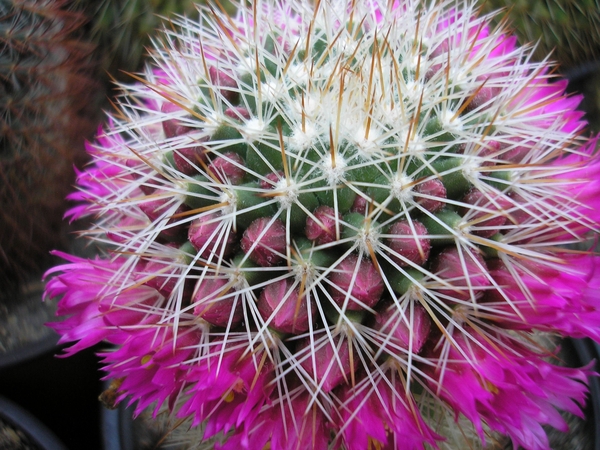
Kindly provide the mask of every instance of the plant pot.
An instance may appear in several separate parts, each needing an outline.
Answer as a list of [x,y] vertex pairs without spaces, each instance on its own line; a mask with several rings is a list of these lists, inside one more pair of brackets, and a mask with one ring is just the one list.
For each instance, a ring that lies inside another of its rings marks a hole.
[[[36,357],[0,370],[0,396],[9,400],[32,414],[58,437],[68,449],[102,450],[100,428],[100,406],[97,399],[102,387],[99,382],[98,361],[95,352],[99,351],[98,347],[87,349],[69,358],[58,358],[62,351],[60,347]],[[13,448],[0,445],[0,449],[14,450]]]
[[[60,257],[52,257],[47,266],[41,271],[29,274],[27,282],[19,283],[15,286],[11,286],[11,290],[0,292],[0,371],[14,366],[51,352],[55,354],[59,352],[58,342],[59,336],[55,331],[45,324],[59,320],[56,316],[57,302],[52,300],[43,301],[45,283],[42,280],[46,269],[65,262]],[[68,253],[78,256],[93,259],[98,252],[97,248],[85,245],[85,240],[65,237]],[[74,234],[84,227],[89,227],[89,222],[84,220],[76,227],[65,224],[63,234],[67,235],[69,230]],[[0,272],[0,279],[5,275]]]
[[14,403],[0,396],[0,448],[19,450],[66,450],[66,448],[53,433],[49,430],[39,421],[27,411]]
[[[136,448],[133,440],[133,422],[132,411],[122,403],[116,409],[111,409],[104,407],[101,412],[101,426],[103,445],[104,450],[133,450]],[[110,383],[105,383],[105,387],[107,390]]]
[[43,286],[40,275],[37,279],[24,285],[14,297],[6,299],[0,303],[0,370],[16,365],[49,352],[57,348],[58,335],[50,328],[44,325],[48,322],[55,319],[56,302],[42,302]]
[[[169,428],[168,424],[160,420],[156,420],[152,418],[152,414],[150,409],[146,410],[136,418],[133,417],[134,413],[134,406],[127,407],[125,402],[123,402],[113,409],[104,406],[101,413],[101,427],[103,446],[103,450],[157,450],[161,448],[161,443]],[[110,382],[104,382],[105,393],[109,390]]]

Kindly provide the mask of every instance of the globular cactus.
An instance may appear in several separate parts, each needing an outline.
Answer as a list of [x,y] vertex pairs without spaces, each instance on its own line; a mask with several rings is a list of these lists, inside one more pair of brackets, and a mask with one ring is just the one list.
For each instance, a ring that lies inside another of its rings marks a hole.
[[0,153],[0,281],[4,294],[14,280],[28,276],[33,271],[42,270],[49,257],[49,249],[62,245],[65,237],[62,217],[66,208],[65,198],[73,181],[73,164],[85,161],[84,138],[92,133],[96,126],[92,119],[98,86],[92,80],[91,45],[82,40],[82,28],[86,22],[85,16],[72,10],[70,1],[65,0],[1,0],[0,5]]
[[96,43],[102,56],[102,67],[111,77],[123,80],[130,80],[125,72],[131,72],[139,70],[142,66],[146,48],[150,43],[150,36],[160,25],[162,20],[176,14],[192,14],[196,12],[195,1],[188,0],[77,0],[80,8],[89,16],[91,21],[89,34],[92,41]]
[[510,24],[521,43],[535,43],[535,50],[532,55],[533,59],[540,61],[548,57],[558,63],[558,70],[571,81],[570,91],[584,93],[584,99],[580,107],[586,114],[586,119],[595,132],[600,131],[600,88],[597,81],[600,68],[600,2],[596,0],[532,0],[489,0],[481,3],[484,9],[489,11],[504,7],[507,11]]
[[596,0],[490,0],[482,3],[487,10],[506,8],[509,12],[509,17],[511,25],[522,43],[537,43],[534,57],[538,60],[544,59],[552,52],[551,58],[559,62],[563,70],[596,61],[600,58],[600,3]]
[[53,325],[72,353],[105,340],[117,346],[101,356],[119,402],[130,396],[139,410],[164,406],[199,429],[202,441],[217,440],[220,448],[471,448],[456,440],[468,435],[482,445],[495,433],[507,434],[517,448],[549,448],[542,425],[565,429],[557,408],[579,415],[591,370],[557,367],[531,337],[539,331],[600,340],[599,257],[587,252],[571,252],[562,246],[587,240],[600,229],[600,164],[594,141],[583,138],[579,98],[565,95],[566,82],[554,80],[546,63],[535,63],[504,29],[492,27],[488,16],[478,16],[475,3],[444,1],[425,6],[420,1],[283,1],[240,3],[235,19],[216,9],[202,8],[200,20],[180,18],[155,38],[150,67],[132,85],[124,85],[117,110],[89,150],[94,162],[80,173],[70,218],[95,217],[87,237],[111,250],[91,261],[58,252],[67,262],[48,271],[47,297],[59,297],[59,313],[67,318]]

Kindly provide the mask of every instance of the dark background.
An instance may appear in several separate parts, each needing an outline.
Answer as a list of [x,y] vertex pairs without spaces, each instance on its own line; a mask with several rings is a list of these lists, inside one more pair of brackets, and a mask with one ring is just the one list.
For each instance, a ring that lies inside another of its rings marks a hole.
[[61,358],[54,356],[61,353],[60,347],[30,360],[8,367],[0,367],[0,395],[12,401],[27,410],[52,431],[64,444],[70,450],[102,450],[100,415],[102,406],[97,399],[102,390],[101,378],[103,374],[99,369],[99,363],[95,353],[102,349],[98,346],[86,350],[67,358]]

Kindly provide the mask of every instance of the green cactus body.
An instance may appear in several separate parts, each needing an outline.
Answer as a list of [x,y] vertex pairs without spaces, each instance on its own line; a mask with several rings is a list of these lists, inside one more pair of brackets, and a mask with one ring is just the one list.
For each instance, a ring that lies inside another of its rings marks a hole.
[[[164,19],[170,17],[174,14],[192,14],[196,12],[196,2],[191,0],[76,0],[80,8],[86,12],[91,18],[91,39],[98,45],[103,56],[102,66],[113,78],[130,81],[124,72],[132,72],[140,69],[145,53],[145,49],[150,43],[150,36],[160,25]],[[228,5],[227,1],[222,4]]]
[[493,0],[485,3],[485,8],[490,11],[504,7],[509,10],[509,19],[522,43],[538,43],[533,56],[540,61],[553,51],[552,58],[558,61],[564,67],[571,67],[597,59],[600,55],[600,3],[596,0],[583,0],[579,1],[569,0]]

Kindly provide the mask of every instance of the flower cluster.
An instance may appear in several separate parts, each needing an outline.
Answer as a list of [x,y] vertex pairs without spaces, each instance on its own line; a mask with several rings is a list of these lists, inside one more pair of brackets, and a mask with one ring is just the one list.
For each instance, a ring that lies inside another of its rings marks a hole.
[[87,236],[108,251],[93,261],[62,254],[70,262],[50,270],[47,297],[60,297],[58,313],[68,318],[53,325],[73,352],[105,340],[117,347],[104,355],[105,371],[120,382],[118,400],[137,401],[137,410],[165,406],[202,429],[203,439],[216,439],[218,448],[421,448],[447,445],[439,415],[462,420],[482,443],[497,431],[528,450],[550,448],[542,425],[566,428],[557,408],[581,415],[589,369],[560,368],[530,336],[538,330],[600,340],[598,258],[587,252],[567,250],[569,244],[585,242],[600,224],[600,166],[592,140],[583,139],[579,97],[565,95],[566,82],[552,80],[547,63],[530,63],[529,51],[477,13],[475,4],[440,1],[429,6],[414,0],[348,2],[285,0],[240,4],[234,19],[215,7],[200,7],[201,20],[179,19],[155,39],[151,65],[135,84],[124,86],[118,110],[88,149],[93,162],[80,174],[70,217],[95,216],[95,225]]

